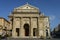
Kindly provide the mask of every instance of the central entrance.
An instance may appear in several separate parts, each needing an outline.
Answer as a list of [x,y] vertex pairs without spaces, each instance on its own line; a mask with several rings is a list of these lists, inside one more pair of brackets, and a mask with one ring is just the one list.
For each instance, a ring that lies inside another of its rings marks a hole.
[[24,24],[25,36],[29,36],[29,24],[25,23],[27,24]]

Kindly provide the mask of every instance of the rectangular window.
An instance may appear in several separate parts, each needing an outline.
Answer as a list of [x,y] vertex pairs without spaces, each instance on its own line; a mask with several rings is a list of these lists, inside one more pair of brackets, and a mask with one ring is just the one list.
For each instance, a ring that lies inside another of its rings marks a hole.
[[17,36],[19,36],[19,28],[16,28]]
[[33,36],[37,36],[36,35],[37,28],[33,28]]

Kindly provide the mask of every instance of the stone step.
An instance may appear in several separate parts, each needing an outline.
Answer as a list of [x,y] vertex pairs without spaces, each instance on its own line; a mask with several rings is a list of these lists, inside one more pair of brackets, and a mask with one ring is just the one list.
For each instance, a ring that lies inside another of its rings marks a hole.
[[4,40],[60,40],[60,39],[46,39],[34,38],[8,38],[6,39],[1,39]]
[[42,40],[44,39],[36,38],[7,38],[7,40]]

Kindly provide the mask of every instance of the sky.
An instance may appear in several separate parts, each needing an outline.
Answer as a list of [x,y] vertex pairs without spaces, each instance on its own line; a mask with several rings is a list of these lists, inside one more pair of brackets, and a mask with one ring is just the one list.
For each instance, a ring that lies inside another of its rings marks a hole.
[[40,11],[45,14],[45,15],[50,17],[50,27],[52,31],[56,26],[57,28],[57,26],[60,22],[60,0],[0,0],[0,17],[3,17],[8,20],[9,18],[8,19],[9,14],[13,11],[14,8],[21,6],[27,3],[28,1],[29,4],[39,8]]

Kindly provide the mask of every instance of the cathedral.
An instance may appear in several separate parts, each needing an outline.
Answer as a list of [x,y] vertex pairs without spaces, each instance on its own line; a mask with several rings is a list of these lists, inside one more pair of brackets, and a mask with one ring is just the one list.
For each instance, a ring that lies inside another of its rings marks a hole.
[[19,7],[15,8],[14,9],[9,16],[10,24],[10,26],[12,30],[12,37],[17,38],[43,38],[50,37],[50,28],[49,17],[44,15],[45,14],[42,14],[40,10],[38,9],[40,8],[38,8],[27,3],[28,4],[23,5]]

